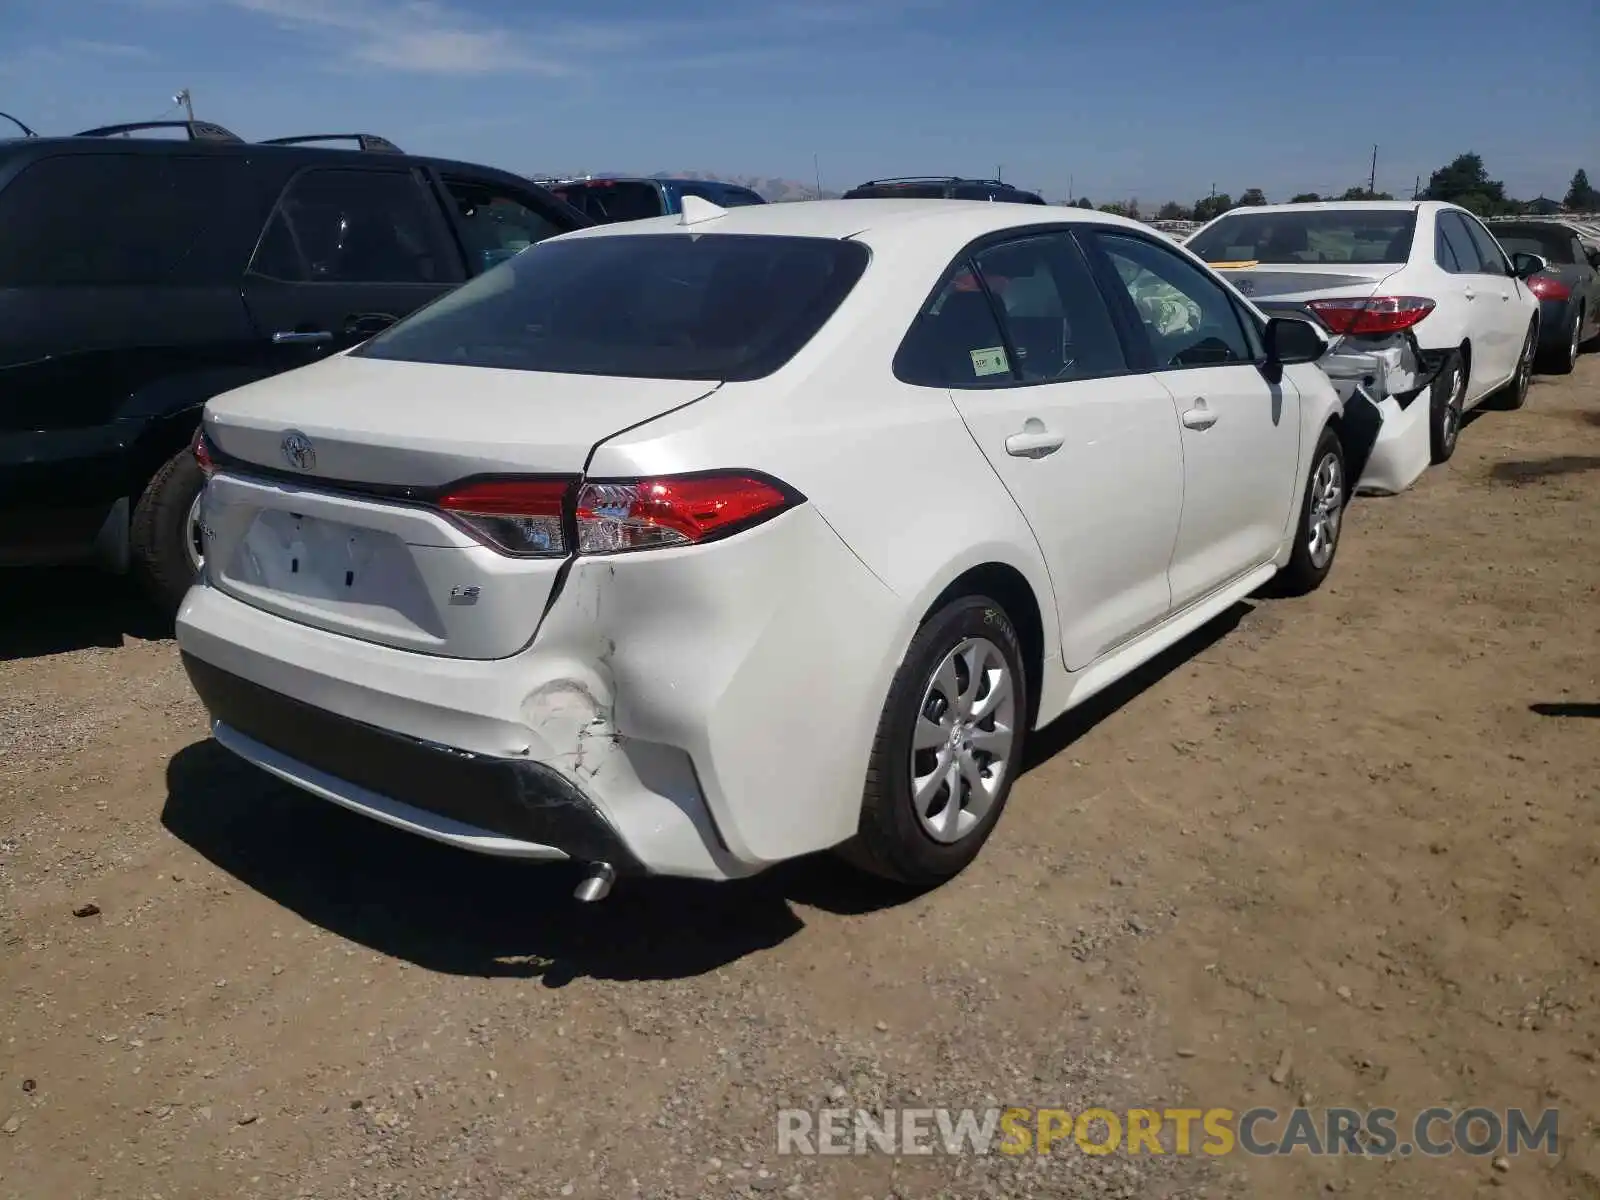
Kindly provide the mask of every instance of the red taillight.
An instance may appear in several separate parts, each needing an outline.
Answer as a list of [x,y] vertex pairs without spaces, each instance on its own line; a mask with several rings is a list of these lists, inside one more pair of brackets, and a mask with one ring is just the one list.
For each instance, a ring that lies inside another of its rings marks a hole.
[[590,480],[579,486],[576,478],[492,479],[468,482],[452,488],[435,503],[470,534],[503,553],[528,557],[563,556],[573,549],[568,540],[569,517],[577,532],[576,551],[586,554],[603,554],[701,543],[742,530],[778,514],[801,499],[782,485],[753,473],[735,472],[629,480]]
[[1329,299],[1309,301],[1307,305],[1334,334],[1349,336],[1378,336],[1400,332],[1416,325],[1434,309],[1436,303],[1428,298],[1407,296],[1381,296],[1368,298]]
[[216,472],[216,466],[210,445],[203,432],[197,432],[192,447],[194,457],[204,476],[209,479]]
[[570,479],[513,479],[470,482],[459,485],[437,500],[437,505],[469,532],[502,552],[519,556],[541,556],[564,555],[568,549],[565,527],[566,503],[575,481]]
[[1564,301],[1570,298],[1571,292],[1570,287],[1557,278],[1546,275],[1537,275],[1527,281],[1528,289],[1541,300],[1556,301]]
[[752,474],[731,473],[659,478],[634,481],[595,481],[584,484],[576,498],[579,553],[601,554],[699,543],[744,529],[778,514],[796,501],[796,495],[772,481]]

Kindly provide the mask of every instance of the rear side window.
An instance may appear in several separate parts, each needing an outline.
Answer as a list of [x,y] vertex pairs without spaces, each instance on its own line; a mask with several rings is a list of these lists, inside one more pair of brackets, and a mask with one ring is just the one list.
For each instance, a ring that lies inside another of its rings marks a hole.
[[248,249],[238,243],[250,233],[233,229],[233,215],[249,207],[247,163],[241,158],[142,154],[96,154],[44,158],[24,170],[0,195],[0,286],[201,284],[238,281]]
[[1258,213],[1238,210],[1223,217],[1188,240],[1185,247],[1209,263],[1254,261],[1271,264],[1341,264],[1366,265],[1408,262],[1417,218],[1415,209],[1377,210],[1332,209]]
[[1507,275],[1511,273],[1507,259],[1492,235],[1477,221],[1466,217],[1460,217],[1462,223],[1466,226],[1468,233],[1477,249],[1483,271],[1488,274]]
[[844,193],[843,198],[917,198],[922,199],[945,198],[947,185],[940,183],[930,184],[891,184],[862,186]]
[[1540,255],[1554,265],[1571,265],[1580,261],[1576,254],[1579,243],[1564,230],[1523,227],[1497,227],[1493,231],[1502,249],[1508,254],[1525,253]]
[[775,372],[814,336],[860,279],[869,257],[861,243],[821,238],[668,234],[588,237],[542,242],[371,339],[357,353],[365,357],[546,372],[668,379],[750,380]]
[[1438,233],[1444,244],[1439,256],[1440,265],[1453,273],[1480,273],[1483,269],[1475,246],[1458,214],[1450,211],[1443,211],[1437,217]]
[[494,186],[446,176],[444,183],[454,205],[459,229],[474,271],[486,270],[534,243],[567,231],[542,211]]
[[333,169],[313,169],[298,176],[288,186],[266,228],[251,265],[252,273],[287,282],[330,283],[454,283],[462,278],[461,263],[448,244],[439,213],[410,172]]
[[989,246],[953,269],[913,325],[895,358],[895,373],[902,381],[927,386],[961,388],[992,387],[998,384],[1067,382],[1123,373],[1128,369],[1111,315],[1087,265],[1069,233],[1033,235]]
[[563,186],[557,191],[568,203],[598,222],[608,223],[662,216],[664,211],[661,195],[655,185],[639,182],[585,182]]

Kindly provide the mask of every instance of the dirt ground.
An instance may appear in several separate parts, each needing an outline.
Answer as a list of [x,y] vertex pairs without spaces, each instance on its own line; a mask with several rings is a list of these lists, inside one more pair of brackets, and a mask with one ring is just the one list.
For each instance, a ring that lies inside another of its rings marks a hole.
[[[741,886],[623,883],[603,905],[574,904],[571,871],[480,860],[395,833],[273,783],[211,744],[170,642],[152,635],[104,579],[52,574],[8,577],[0,594],[0,1197],[675,1197],[1264,1196],[1600,1197],[1600,528],[1600,355],[1567,380],[1539,379],[1523,412],[1486,411],[1465,430],[1457,456],[1402,497],[1358,501],[1330,584],[1310,598],[1244,604],[1126,686],[1043,734],[992,843],[965,876],[932,894],[906,898],[824,862],[797,863]],[[780,1106],[1291,1107],[1328,1106],[1559,1108],[1560,1155],[1443,1158],[1086,1156],[779,1157],[775,1113]]]

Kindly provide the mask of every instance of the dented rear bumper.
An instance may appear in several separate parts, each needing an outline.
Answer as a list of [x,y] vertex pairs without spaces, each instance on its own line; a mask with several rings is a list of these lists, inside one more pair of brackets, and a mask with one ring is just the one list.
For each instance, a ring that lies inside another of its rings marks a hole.
[[392,732],[322,709],[268,689],[186,653],[181,658],[195,690],[212,717],[214,734],[222,744],[272,773],[367,816],[465,848],[511,857],[569,858],[608,863],[622,873],[643,874],[646,869],[589,797],[557,770],[536,761],[472,753]]

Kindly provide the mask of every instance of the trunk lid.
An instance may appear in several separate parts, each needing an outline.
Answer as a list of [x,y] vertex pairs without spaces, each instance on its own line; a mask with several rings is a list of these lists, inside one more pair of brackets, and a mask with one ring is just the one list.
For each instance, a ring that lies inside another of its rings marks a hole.
[[1311,300],[1324,299],[1363,298],[1375,295],[1384,280],[1401,269],[1401,264],[1269,264],[1253,263],[1248,265],[1210,264],[1244,295],[1256,303],[1270,302],[1276,305],[1291,304],[1298,307]]
[[218,396],[207,405],[204,429],[224,463],[206,490],[202,514],[207,578],[217,588],[252,605],[299,623],[402,649],[451,657],[482,659],[510,656],[529,643],[555,588],[565,556],[513,557],[484,545],[427,500],[441,488],[475,475],[581,475],[595,445],[616,433],[688,404],[716,389],[716,383],[568,375],[341,357]]

